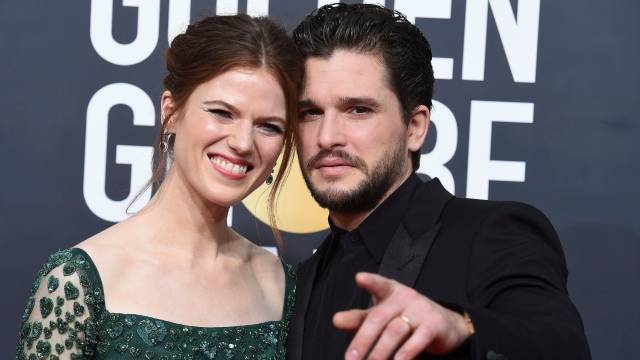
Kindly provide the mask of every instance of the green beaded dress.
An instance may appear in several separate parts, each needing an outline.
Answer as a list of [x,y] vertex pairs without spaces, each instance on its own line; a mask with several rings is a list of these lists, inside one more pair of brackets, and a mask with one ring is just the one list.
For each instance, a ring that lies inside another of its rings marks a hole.
[[17,346],[17,359],[155,359],[159,360],[212,359],[284,359],[288,323],[292,314],[295,297],[295,272],[290,265],[285,265],[286,287],[282,320],[249,325],[225,327],[199,327],[182,325],[141,315],[111,313],[106,310],[101,280],[96,268],[88,254],[77,247],[56,252],[50,257],[38,275],[30,296],[23,316],[19,342]]

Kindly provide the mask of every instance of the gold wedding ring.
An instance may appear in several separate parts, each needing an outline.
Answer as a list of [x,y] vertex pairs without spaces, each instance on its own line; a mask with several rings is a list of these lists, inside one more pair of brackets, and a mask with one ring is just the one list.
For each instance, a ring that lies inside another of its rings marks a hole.
[[400,318],[402,320],[409,326],[409,328],[413,330],[413,327],[410,319],[405,315],[401,315]]

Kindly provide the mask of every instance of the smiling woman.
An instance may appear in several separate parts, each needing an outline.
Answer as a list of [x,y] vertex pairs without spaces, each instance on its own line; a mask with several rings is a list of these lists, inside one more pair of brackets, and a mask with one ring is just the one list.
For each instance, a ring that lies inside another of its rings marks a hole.
[[[229,207],[241,201],[264,182],[273,182],[270,197],[272,205],[291,158],[298,94],[302,72],[302,61],[285,31],[268,19],[240,15],[207,18],[193,25],[173,40],[166,56],[168,74],[164,81],[165,89],[161,101],[162,124],[154,149],[154,172],[149,184],[157,189],[156,194],[140,212],[71,248],[53,254],[38,275],[27,304],[17,350],[17,359],[46,358],[120,358],[124,356],[154,358],[228,358],[233,357],[283,359],[287,328],[294,300],[295,273],[279,259],[228,228],[226,219]],[[275,179],[268,180],[280,154],[283,158]]]
[[169,177],[165,180],[185,182],[191,191],[197,192],[205,201],[227,207],[236,203],[257,187],[270,173],[283,146],[283,138],[287,123],[285,97],[276,79],[267,69],[236,68],[228,71],[198,86],[178,113],[172,93],[167,90],[162,96],[162,114],[172,114],[164,118],[166,134],[176,134],[173,144],[173,163],[179,167],[175,171],[181,173],[179,177]]

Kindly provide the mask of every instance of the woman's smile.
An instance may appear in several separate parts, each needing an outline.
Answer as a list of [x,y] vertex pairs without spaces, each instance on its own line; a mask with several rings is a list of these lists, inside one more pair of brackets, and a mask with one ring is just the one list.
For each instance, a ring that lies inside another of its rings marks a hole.
[[214,168],[221,174],[226,177],[233,180],[238,180],[243,178],[253,169],[253,165],[247,161],[240,159],[226,157],[218,154],[209,154],[209,159]]

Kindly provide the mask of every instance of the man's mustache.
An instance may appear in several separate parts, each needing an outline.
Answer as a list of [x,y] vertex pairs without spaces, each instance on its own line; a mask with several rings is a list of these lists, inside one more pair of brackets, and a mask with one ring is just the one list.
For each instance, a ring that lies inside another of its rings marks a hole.
[[339,158],[349,165],[360,169],[366,171],[367,167],[365,162],[357,156],[349,154],[349,153],[343,150],[337,149],[322,149],[314,156],[308,161],[306,165],[306,169],[308,172],[315,168],[317,163],[322,160],[328,157]]

